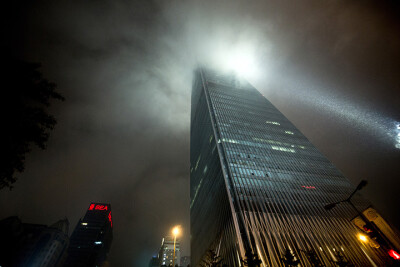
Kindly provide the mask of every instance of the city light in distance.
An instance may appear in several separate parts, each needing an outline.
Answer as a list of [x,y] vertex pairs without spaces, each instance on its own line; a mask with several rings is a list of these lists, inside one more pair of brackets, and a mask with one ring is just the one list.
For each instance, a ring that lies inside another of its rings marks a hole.
[[391,250],[388,252],[389,254],[393,259],[400,260],[400,254],[393,250]]
[[180,233],[180,226],[175,226],[172,230],[172,232],[175,237],[179,235]]

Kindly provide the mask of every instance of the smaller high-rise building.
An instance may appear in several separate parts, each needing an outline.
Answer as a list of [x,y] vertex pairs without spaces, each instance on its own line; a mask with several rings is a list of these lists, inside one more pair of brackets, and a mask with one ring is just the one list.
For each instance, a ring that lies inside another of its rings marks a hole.
[[98,203],[91,203],[83,219],[80,219],[71,236],[70,241],[70,245],[68,249],[68,257],[64,266],[67,267],[88,267],[101,266],[105,261],[111,246],[113,236],[112,233],[112,221],[111,208],[110,204]]
[[[163,238],[161,246],[158,257],[159,261],[159,265],[164,266],[172,266],[173,264],[174,244],[174,238],[169,236]],[[175,256],[174,265],[175,265],[179,266],[180,260],[180,244],[179,240],[175,240]]]
[[14,216],[0,221],[0,266],[28,266],[57,267],[62,266],[65,260],[68,246],[68,233],[69,223],[67,219],[60,220],[52,225],[48,226],[39,224],[34,224],[22,223],[18,217]]
[[188,256],[185,256],[181,257],[180,263],[180,267],[188,267],[190,264],[190,257]]
[[157,256],[153,256],[151,260],[150,261],[148,266],[151,267],[160,267],[159,262],[159,260]]

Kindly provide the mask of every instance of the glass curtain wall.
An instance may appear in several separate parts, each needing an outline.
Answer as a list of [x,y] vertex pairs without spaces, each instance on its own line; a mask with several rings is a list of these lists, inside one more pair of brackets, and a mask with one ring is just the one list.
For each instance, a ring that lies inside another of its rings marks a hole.
[[[245,253],[250,252],[256,255],[262,260],[263,266],[283,266],[282,256],[288,251],[304,266],[310,266],[310,251],[326,266],[330,266],[342,256],[347,261],[358,266],[382,265],[381,256],[377,250],[363,244],[357,239],[358,231],[349,220],[358,214],[345,202],[329,212],[324,210],[323,205],[345,199],[355,189],[327,158],[320,153],[298,129],[259,92],[247,82],[231,74],[222,74],[208,69],[200,68],[196,70],[192,90],[190,171],[191,221],[191,241],[192,265],[197,267],[210,249],[214,249],[228,266],[242,266],[239,258],[245,258]],[[357,193],[351,200],[359,210],[363,210],[371,204]]]

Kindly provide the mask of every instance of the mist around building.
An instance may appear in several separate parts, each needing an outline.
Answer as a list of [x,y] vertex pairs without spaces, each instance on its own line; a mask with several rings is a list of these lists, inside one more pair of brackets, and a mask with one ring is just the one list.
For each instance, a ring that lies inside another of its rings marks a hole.
[[[400,266],[400,244],[399,231],[374,208],[372,203],[360,193],[368,183],[362,179],[356,187],[304,136],[300,130],[251,84],[234,73],[224,73],[200,67],[195,70],[191,98],[190,167],[190,256],[181,254],[180,226],[176,226],[163,237],[153,256],[149,256],[149,267],[227,266],[231,267],[290,266]],[[68,218],[63,218],[50,225],[35,224],[21,221],[17,216],[9,217],[0,221],[0,266],[88,267],[109,266],[108,255],[112,247],[113,235],[113,216],[110,203],[92,202],[71,232]]]

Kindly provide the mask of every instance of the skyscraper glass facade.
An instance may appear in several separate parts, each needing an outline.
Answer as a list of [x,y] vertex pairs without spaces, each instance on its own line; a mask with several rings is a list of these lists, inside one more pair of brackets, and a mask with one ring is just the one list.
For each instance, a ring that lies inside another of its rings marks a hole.
[[[352,207],[345,202],[329,212],[323,209],[324,205],[347,198],[355,189],[325,156],[320,153],[300,131],[259,92],[247,82],[230,74],[218,73],[208,69],[200,68],[196,70],[192,90],[190,172],[191,256],[192,266],[198,266],[209,250],[214,248],[228,266],[243,266],[240,262],[245,256],[246,252],[250,251],[262,260],[262,266],[284,266],[282,259],[288,249],[303,266],[310,266],[309,251],[314,252],[320,262],[331,267],[342,255],[345,260],[357,266],[365,266],[382,265],[382,253],[362,243],[357,239],[358,229],[349,221],[357,215]],[[361,211],[370,205],[357,193],[351,200]]]

